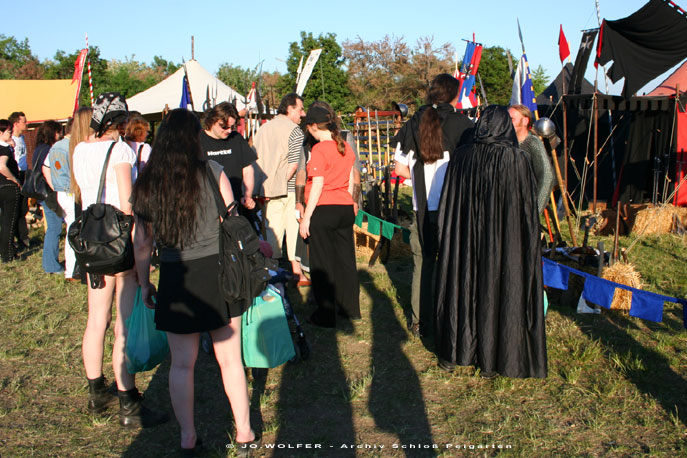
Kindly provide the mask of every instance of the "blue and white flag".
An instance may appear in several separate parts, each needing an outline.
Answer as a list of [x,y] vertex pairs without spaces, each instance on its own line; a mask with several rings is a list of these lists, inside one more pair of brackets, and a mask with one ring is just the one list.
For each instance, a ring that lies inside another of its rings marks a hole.
[[515,72],[510,103],[512,105],[522,104],[530,109],[534,113],[537,111],[536,98],[530,74],[528,62],[525,54],[523,54],[518,64],[517,70]]
[[188,105],[192,105],[191,98],[188,89],[188,82],[186,76],[184,76],[182,82],[182,89],[181,100],[179,106],[179,108],[191,109]]

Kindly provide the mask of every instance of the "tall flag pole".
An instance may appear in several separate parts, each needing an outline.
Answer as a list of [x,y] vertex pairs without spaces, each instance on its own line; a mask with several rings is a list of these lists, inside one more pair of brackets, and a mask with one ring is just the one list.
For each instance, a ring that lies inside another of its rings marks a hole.
[[[90,57],[88,57],[87,60],[88,73],[89,81],[89,86],[91,105],[92,107],[94,104],[94,97],[93,93],[94,93],[93,89],[92,76]],[[90,49],[88,43],[88,36],[87,32],[85,36],[86,44],[86,48],[88,51],[88,53],[90,53]]]
[[517,23],[518,27],[518,31],[519,37],[521,44],[523,54],[525,54],[525,48],[522,34],[521,29],[519,22],[519,18],[516,18]]
[[511,105],[521,104],[527,106],[535,116],[535,120],[539,118],[536,101],[536,96],[533,85],[528,61],[526,56],[524,42],[522,35],[519,19],[517,19],[518,33],[520,40],[523,53],[516,69],[512,88]]

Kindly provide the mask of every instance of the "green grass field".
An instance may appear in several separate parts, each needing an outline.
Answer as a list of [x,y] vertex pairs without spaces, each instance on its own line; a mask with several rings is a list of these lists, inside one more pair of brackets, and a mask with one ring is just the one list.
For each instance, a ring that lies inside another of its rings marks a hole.
[[[304,327],[313,348],[309,361],[286,365],[255,377],[251,382],[252,424],[263,432],[266,445],[259,454],[269,457],[299,456],[344,457],[428,456],[583,457],[687,456],[687,334],[682,326],[682,309],[675,304],[666,304],[663,323],[650,323],[617,312],[578,316],[573,308],[553,299],[547,317],[549,376],[546,380],[497,378],[490,380],[480,378],[473,367],[464,367],[449,375],[436,367],[430,343],[411,337],[406,330],[412,265],[409,258],[391,258],[387,264],[368,268],[365,258],[358,260],[363,320],[335,331]],[[86,414],[87,387],[81,360],[81,339],[86,321],[86,287],[41,272],[40,247],[18,262],[0,266],[0,456],[5,457],[167,457],[177,453],[179,428],[175,421],[149,430],[123,430],[118,426],[115,407],[105,417]],[[211,457],[231,456],[232,419],[215,360],[201,352],[196,369],[196,425]],[[684,238],[668,235],[642,239],[630,253],[630,259],[641,273],[649,291],[684,297],[687,276],[687,246]],[[147,401],[172,413],[167,386],[169,361],[138,377],[139,388],[145,391]],[[297,314],[304,319],[312,309],[298,292],[290,292]],[[108,355],[105,374],[112,381],[112,371]]]

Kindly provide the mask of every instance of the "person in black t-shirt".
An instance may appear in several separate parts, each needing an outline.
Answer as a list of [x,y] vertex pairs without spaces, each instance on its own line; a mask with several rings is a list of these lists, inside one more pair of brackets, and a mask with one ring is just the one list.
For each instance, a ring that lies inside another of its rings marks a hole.
[[257,155],[242,136],[232,129],[239,117],[237,110],[233,105],[227,102],[223,102],[205,112],[203,119],[203,130],[200,134],[201,153],[203,159],[211,159],[222,165],[225,173],[230,180],[235,198],[240,199],[241,204],[251,211],[256,205],[252,198],[254,182],[254,176],[253,163],[257,160]]
[[18,179],[19,171],[12,145],[12,125],[7,119],[0,119],[0,243],[0,262],[5,263],[13,260],[15,255],[14,238],[18,233],[19,206],[21,198],[20,191],[21,186]]

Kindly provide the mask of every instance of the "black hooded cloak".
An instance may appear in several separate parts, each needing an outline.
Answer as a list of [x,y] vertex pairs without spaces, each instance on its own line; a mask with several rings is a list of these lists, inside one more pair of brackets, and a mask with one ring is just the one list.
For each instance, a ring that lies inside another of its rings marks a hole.
[[472,144],[459,147],[451,157],[444,182],[439,210],[439,260],[437,269],[436,348],[439,358],[451,364],[479,366],[484,373],[494,372],[510,377],[547,377],[547,361],[543,301],[542,276],[536,181],[529,159],[518,147],[518,141],[506,107],[490,106],[483,113],[476,125]]

